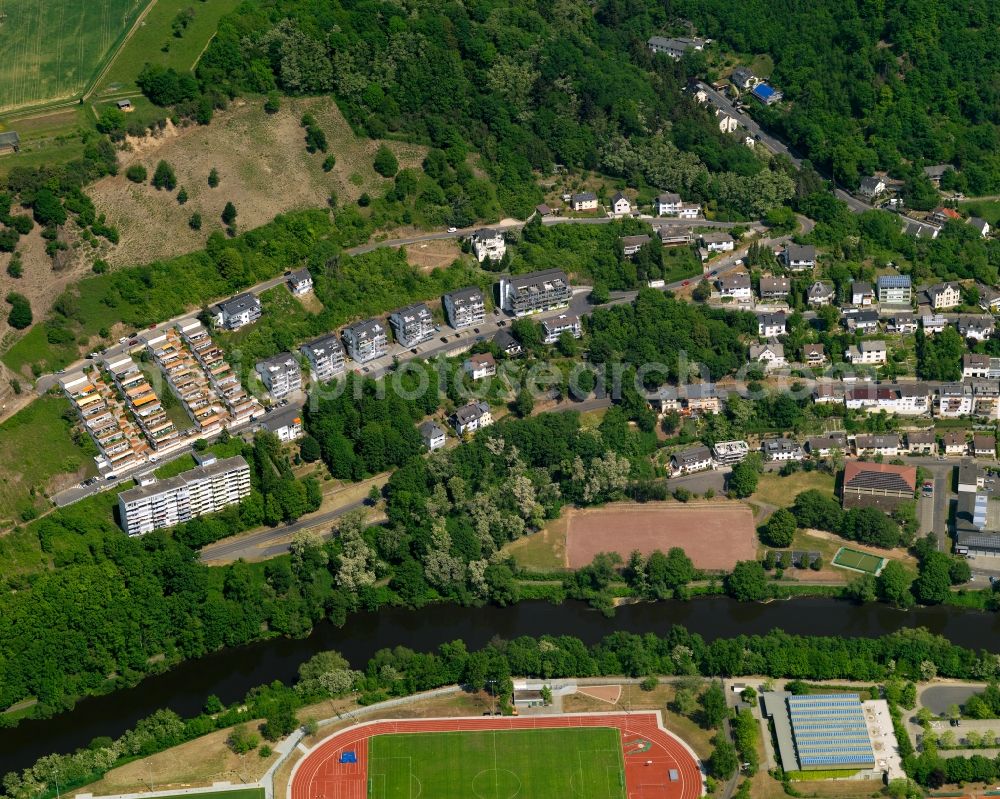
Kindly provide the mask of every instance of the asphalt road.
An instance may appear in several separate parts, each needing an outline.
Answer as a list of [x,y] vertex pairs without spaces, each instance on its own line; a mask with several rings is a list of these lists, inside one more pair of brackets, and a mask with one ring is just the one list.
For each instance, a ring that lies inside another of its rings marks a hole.
[[249,560],[260,560],[287,553],[290,547],[289,542],[272,543],[277,539],[288,537],[300,531],[316,528],[325,528],[318,534],[325,539],[333,536],[333,528],[325,527],[344,515],[365,505],[366,500],[358,500],[331,511],[302,518],[293,523],[281,527],[271,528],[210,544],[200,551],[199,557],[202,562],[232,562],[242,558]]
[[919,704],[934,713],[940,715],[947,714],[949,707],[954,704],[963,705],[971,696],[982,692],[982,686],[966,685],[933,685],[923,690],[919,697]]

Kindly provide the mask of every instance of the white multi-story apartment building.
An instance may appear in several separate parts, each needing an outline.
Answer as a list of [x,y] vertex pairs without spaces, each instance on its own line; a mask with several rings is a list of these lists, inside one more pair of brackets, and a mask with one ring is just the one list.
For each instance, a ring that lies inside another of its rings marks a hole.
[[301,351],[310,364],[310,377],[313,382],[327,382],[341,374],[345,371],[345,359],[342,345],[335,335],[327,335],[301,346]]
[[499,288],[501,307],[519,317],[568,306],[572,293],[568,278],[562,270],[552,269],[531,273],[501,278]]
[[784,250],[783,257],[787,268],[793,271],[802,271],[814,268],[816,265],[816,249],[814,245],[801,245],[789,243]]
[[553,344],[558,341],[562,333],[567,332],[571,334],[573,338],[580,338],[582,335],[582,325],[579,317],[571,314],[560,314],[559,316],[542,320],[542,324],[543,339],[546,344]]
[[360,363],[371,361],[386,354],[388,346],[388,338],[383,324],[378,319],[370,319],[355,323],[345,328],[342,335],[350,357]]
[[429,420],[420,425],[418,429],[425,446],[431,451],[439,449],[445,446],[446,442],[446,431],[434,422]]
[[971,384],[954,383],[941,385],[938,390],[937,415],[943,418],[954,418],[972,414],[974,407],[974,398]]
[[220,303],[212,308],[215,325],[230,330],[236,330],[254,322],[261,317],[261,304],[259,299],[251,293],[245,293]]
[[740,272],[721,275],[716,279],[716,287],[720,297],[730,297],[739,302],[750,302],[752,299],[752,287],[750,278],[748,274]]
[[763,337],[770,338],[786,334],[786,315],[782,312],[775,313],[767,313],[758,315],[758,334]]
[[496,374],[496,361],[491,353],[481,353],[472,355],[465,360],[463,364],[463,369],[474,380],[479,380]]
[[782,438],[771,440],[762,442],[761,448],[765,459],[770,462],[799,461],[804,459],[805,454],[800,444],[792,439]]
[[571,205],[571,209],[575,211],[596,210],[598,206],[598,199],[595,193],[591,192],[574,193],[570,199]]
[[480,263],[488,259],[496,261],[501,260],[506,252],[506,246],[503,231],[487,228],[483,228],[476,231],[471,235],[470,240],[475,256]]
[[251,486],[249,466],[241,455],[217,461],[213,455],[203,459],[200,466],[169,479],[157,481],[151,475],[141,480],[138,487],[120,493],[118,497],[121,525],[129,536],[143,535],[154,530],[173,526],[205,514],[215,512],[240,501],[250,494]]
[[926,293],[931,307],[935,310],[943,310],[955,307],[961,304],[961,288],[959,284],[952,282],[947,282],[933,285],[926,289]]
[[705,39],[693,37],[677,37],[669,38],[658,36],[648,38],[647,45],[653,54],[665,54],[676,60],[680,60],[687,52],[702,51],[709,41]]
[[288,277],[287,281],[290,291],[295,295],[300,296],[308,293],[313,290],[314,281],[308,269],[301,269],[292,272]]
[[452,419],[456,432],[460,435],[487,427],[493,423],[493,419],[489,405],[484,400],[470,403],[456,409]]
[[389,321],[396,339],[399,343],[408,348],[413,347],[428,340],[434,336],[435,326],[431,312],[424,303],[417,303],[397,310],[390,314]]
[[715,443],[712,449],[712,453],[715,461],[719,464],[725,466],[732,465],[741,461],[749,454],[749,446],[746,441],[738,440],[724,441]]
[[706,233],[700,237],[703,246],[709,253],[722,252],[730,252],[734,250],[735,242],[730,234],[722,232]]
[[700,445],[675,453],[671,457],[671,470],[674,475],[688,474],[713,468],[712,452],[705,445]]
[[655,200],[655,208],[657,216],[678,216],[683,202],[678,193],[662,193]]
[[450,325],[457,330],[481,324],[485,318],[485,305],[483,295],[480,289],[476,287],[468,287],[443,295],[442,303]]
[[631,214],[632,208],[631,203],[625,195],[619,191],[613,197],[611,201],[612,213],[616,216],[625,216]]
[[274,399],[281,399],[301,389],[302,385],[301,369],[297,360],[290,352],[284,352],[256,364],[255,369],[268,391]]
[[963,355],[963,379],[976,378],[987,378],[990,374],[990,355],[974,353],[967,353]]
[[878,277],[876,282],[878,295],[878,301],[882,304],[909,305],[912,300],[912,285],[911,278],[907,275],[883,275]]

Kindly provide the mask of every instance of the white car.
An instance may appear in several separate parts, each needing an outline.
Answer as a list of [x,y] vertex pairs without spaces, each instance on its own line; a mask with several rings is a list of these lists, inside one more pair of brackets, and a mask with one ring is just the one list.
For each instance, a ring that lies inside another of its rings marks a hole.
[[448,233],[455,233],[457,232],[457,228],[455,227],[449,227],[447,230]]

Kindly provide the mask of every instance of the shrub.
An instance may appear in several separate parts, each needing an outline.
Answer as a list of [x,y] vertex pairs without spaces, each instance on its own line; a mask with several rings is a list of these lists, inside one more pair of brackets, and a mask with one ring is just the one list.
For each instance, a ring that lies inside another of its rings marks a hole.
[[277,113],[280,109],[280,96],[277,91],[270,91],[268,94],[263,107],[264,111],[269,114]]
[[178,203],[182,205],[186,203],[189,198],[187,193],[185,189],[181,187],[177,195],[177,199]]
[[8,318],[8,323],[15,329],[22,330],[32,325],[33,317],[29,301],[25,296],[15,292],[9,292],[5,300],[12,306]]
[[158,163],[151,182],[154,187],[158,189],[164,189],[171,191],[176,188],[177,182],[176,175],[171,167],[166,161],[162,160]]
[[375,171],[384,177],[392,177],[398,172],[399,164],[397,159],[390,149],[386,146],[382,144],[377,152],[373,164]]
[[194,212],[190,217],[188,221],[189,227],[193,230],[200,230],[202,226],[202,218],[199,212]]
[[209,175],[207,180],[209,187],[214,188],[219,185],[220,179],[217,169],[213,167],[210,171]]
[[222,221],[228,226],[232,226],[237,218],[237,211],[235,205],[231,202],[227,202],[221,216]]
[[324,160],[322,167],[325,172],[330,172],[336,164],[336,158],[332,155],[328,155]]
[[127,179],[134,183],[140,184],[146,181],[148,174],[146,168],[140,164],[133,164],[127,168],[126,173]]

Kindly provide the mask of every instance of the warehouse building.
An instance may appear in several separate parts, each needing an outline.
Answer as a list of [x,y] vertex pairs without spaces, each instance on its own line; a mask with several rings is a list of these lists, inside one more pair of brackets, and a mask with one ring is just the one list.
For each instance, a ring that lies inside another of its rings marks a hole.
[[793,695],[787,692],[765,692],[761,698],[764,714],[772,720],[783,768],[787,771],[866,769],[876,767],[874,750],[863,706],[857,694],[831,694]]

